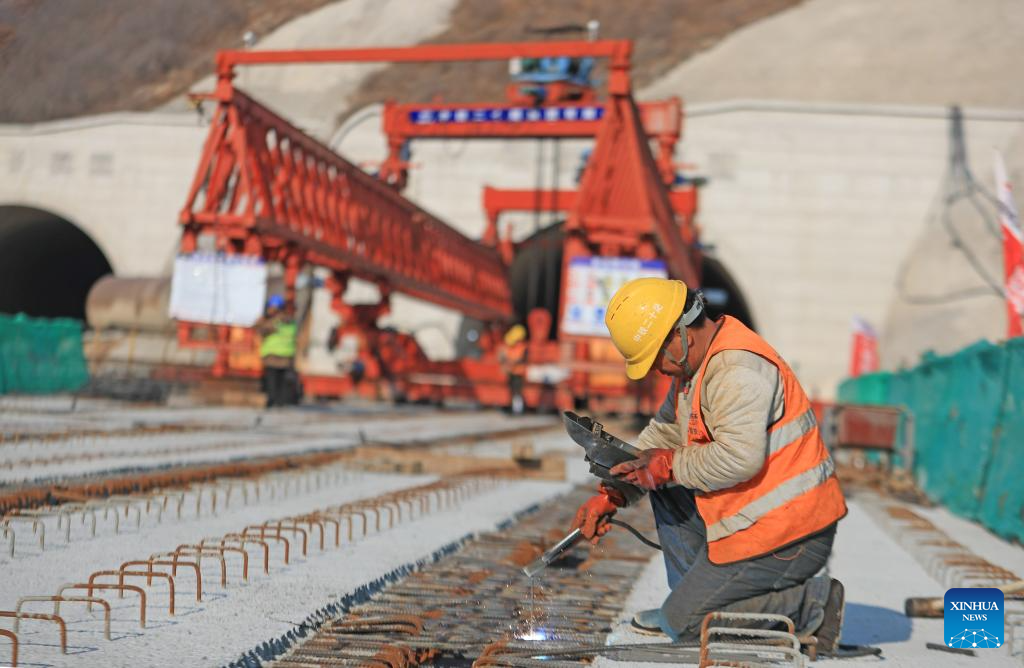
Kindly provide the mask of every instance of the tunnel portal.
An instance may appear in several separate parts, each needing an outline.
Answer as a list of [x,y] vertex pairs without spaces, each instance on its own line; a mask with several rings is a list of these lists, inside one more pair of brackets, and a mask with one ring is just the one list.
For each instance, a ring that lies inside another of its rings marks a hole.
[[22,313],[37,317],[70,317],[84,321],[86,297],[93,284],[101,277],[112,272],[110,263],[95,242],[75,224],[51,212],[26,206],[0,206],[0,312],[11,314]]
[[[552,323],[558,323],[562,265],[562,251],[564,236],[561,223],[542,229],[527,239],[521,244],[510,268],[510,282],[517,321],[525,323],[527,314],[534,308],[544,308],[552,314]],[[737,318],[753,329],[757,329],[744,296],[724,265],[718,260],[704,256],[702,268],[702,287],[708,302],[708,311],[712,318],[727,314]],[[555,337],[557,327],[552,327],[551,338]]]

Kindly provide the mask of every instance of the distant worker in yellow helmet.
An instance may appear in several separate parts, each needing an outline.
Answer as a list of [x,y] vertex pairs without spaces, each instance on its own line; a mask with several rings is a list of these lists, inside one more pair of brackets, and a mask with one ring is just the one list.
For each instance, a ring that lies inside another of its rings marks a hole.
[[526,328],[520,324],[516,324],[509,329],[504,336],[503,345],[499,351],[499,360],[508,380],[508,385],[510,393],[510,404],[509,409],[512,414],[519,415],[524,412],[525,405],[522,393],[526,371],[528,349],[526,340],[527,336]]
[[[831,553],[837,522],[848,512],[832,461],[822,441],[811,404],[792,370],[771,346],[737,319],[725,315],[714,321],[707,316],[703,296],[677,280],[642,278],[626,283],[613,295],[604,320],[616,347],[625,358],[627,377],[638,381],[653,370],[673,378],[664,403],[637,439],[643,456],[613,468],[612,473],[649,491],[665,561],[671,591],[661,608],[636,613],[631,625],[640,632],[664,633],[677,640],[698,640],[703,616],[712,611],[782,614],[794,620],[798,633],[816,635],[818,652],[827,656],[836,654],[842,621],[844,593],[840,582],[818,575]],[[578,510],[574,524],[592,541],[607,532],[608,520],[625,501],[615,491],[603,487]]]

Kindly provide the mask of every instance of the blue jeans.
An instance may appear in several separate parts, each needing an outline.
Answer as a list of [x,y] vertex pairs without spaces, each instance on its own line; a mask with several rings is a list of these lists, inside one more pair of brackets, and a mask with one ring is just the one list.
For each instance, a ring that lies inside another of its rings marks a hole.
[[708,612],[719,611],[781,614],[792,618],[798,632],[814,632],[824,618],[824,608],[829,592],[829,579],[814,577],[826,564],[831,551],[836,529],[835,525],[769,554],[725,565],[716,565],[709,561],[705,525],[697,510],[693,491],[682,487],[672,487],[652,492],[650,496],[667,571],[670,593],[661,608],[661,625],[666,634],[677,640],[699,640],[701,623]]

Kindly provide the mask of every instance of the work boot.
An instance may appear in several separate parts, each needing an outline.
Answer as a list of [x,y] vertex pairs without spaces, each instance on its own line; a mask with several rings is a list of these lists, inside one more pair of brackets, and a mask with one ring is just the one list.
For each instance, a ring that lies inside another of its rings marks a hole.
[[830,581],[829,593],[824,606],[824,617],[818,629],[813,633],[817,640],[816,646],[818,655],[828,657],[835,656],[839,647],[839,641],[841,633],[844,610],[844,587],[842,583],[833,577]]
[[661,613],[660,609],[650,609],[637,612],[631,621],[631,629],[636,632],[646,635],[659,636],[665,636],[661,626]]

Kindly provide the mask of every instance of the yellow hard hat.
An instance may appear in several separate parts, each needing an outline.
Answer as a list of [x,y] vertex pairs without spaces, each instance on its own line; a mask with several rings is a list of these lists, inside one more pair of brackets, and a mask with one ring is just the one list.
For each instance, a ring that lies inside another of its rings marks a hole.
[[520,324],[516,324],[507,331],[504,337],[505,344],[510,346],[524,340],[527,334],[526,328]]
[[626,372],[628,378],[638,380],[646,376],[666,338],[679,320],[683,311],[688,289],[682,281],[657,278],[639,278],[627,282],[613,296],[608,305],[605,315],[605,323],[614,344],[625,359],[627,367]]

